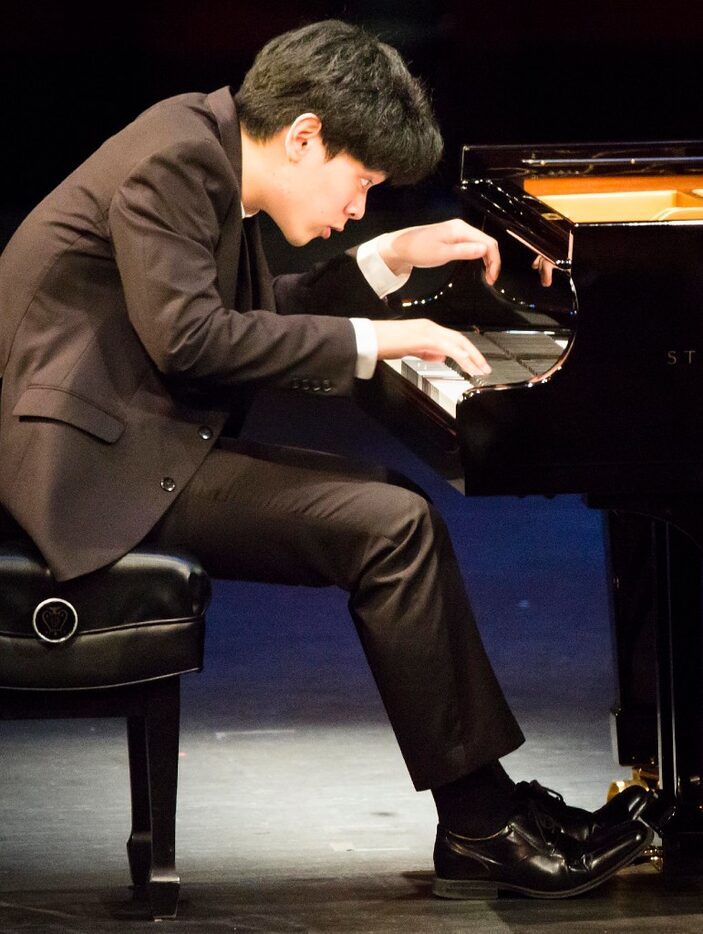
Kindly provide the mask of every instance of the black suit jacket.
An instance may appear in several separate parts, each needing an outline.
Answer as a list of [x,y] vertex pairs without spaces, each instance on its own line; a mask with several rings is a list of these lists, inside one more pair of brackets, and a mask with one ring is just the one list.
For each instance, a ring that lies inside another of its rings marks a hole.
[[222,430],[232,406],[250,387],[265,384],[324,393],[348,393],[353,385],[357,346],[348,316],[383,314],[385,306],[368,286],[352,258],[345,255],[304,275],[270,278],[255,218],[242,235],[240,134],[231,92],[226,87],[210,95],[186,94],[157,104],[109,140],[46,198],[24,221],[0,258],[0,372],[3,376],[0,416],[0,500],[36,542],[59,580],[80,575],[115,560],[143,538],[193,475]]

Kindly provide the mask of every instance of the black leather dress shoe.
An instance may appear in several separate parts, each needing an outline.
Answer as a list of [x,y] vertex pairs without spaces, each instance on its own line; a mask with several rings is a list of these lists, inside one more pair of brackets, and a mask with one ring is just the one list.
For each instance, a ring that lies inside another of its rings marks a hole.
[[642,786],[631,786],[616,795],[600,808],[593,812],[567,805],[561,795],[554,791],[541,785],[536,780],[529,783],[521,782],[516,785],[515,791],[516,799],[523,802],[536,801],[561,827],[564,833],[579,841],[587,841],[594,833],[638,818],[652,799],[653,795]]
[[553,819],[532,802],[515,814],[504,828],[488,838],[472,838],[438,827],[434,853],[436,876],[432,891],[437,896],[456,899],[483,899],[497,897],[501,891],[510,891],[537,898],[562,898],[580,894],[596,887],[635,859],[651,841],[653,832],[640,822],[631,821],[594,833],[587,842],[583,843],[565,835]]

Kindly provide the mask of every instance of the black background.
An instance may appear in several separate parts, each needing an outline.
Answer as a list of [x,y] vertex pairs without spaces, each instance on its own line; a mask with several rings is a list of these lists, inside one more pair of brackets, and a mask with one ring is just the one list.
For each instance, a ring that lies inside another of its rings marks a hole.
[[[107,137],[152,102],[171,94],[238,84],[258,48],[270,37],[308,21],[333,16],[364,24],[397,46],[430,87],[446,140],[446,160],[431,184],[435,190],[452,185],[457,177],[462,142],[612,141],[703,137],[703,3],[657,3],[646,0],[594,0],[575,4],[560,0],[495,0],[491,2],[371,0],[276,2],[257,0],[155,0],[151,2],[24,2],[4,0],[0,8],[0,73],[2,80],[2,207],[30,206]],[[378,195],[380,204],[403,194]]]

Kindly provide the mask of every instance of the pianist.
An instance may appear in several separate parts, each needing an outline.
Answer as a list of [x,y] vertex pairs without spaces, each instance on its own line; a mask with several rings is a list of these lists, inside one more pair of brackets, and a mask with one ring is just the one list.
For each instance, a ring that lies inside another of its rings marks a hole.
[[98,149],[27,216],[0,259],[0,500],[38,545],[59,580],[88,573],[118,558],[142,540],[194,551],[214,576],[314,585],[335,584],[347,590],[351,612],[414,784],[434,794],[439,816],[436,893],[453,897],[482,895],[505,888],[532,895],[566,896],[590,889],[633,860],[648,840],[648,830],[635,819],[642,805],[639,792],[620,796],[593,815],[570,807],[535,783],[514,785],[497,761],[523,741],[483,650],[443,521],[421,496],[323,455],[304,455],[223,439],[259,385],[321,395],[349,394],[355,379],[371,376],[376,360],[412,354],[432,360],[452,356],[471,372],[486,370],[485,360],[462,335],[423,320],[390,320],[385,296],[404,282],[413,266],[436,266],[455,259],[482,260],[488,281],[495,281],[500,263],[495,242],[459,220],[392,232],[303,275],[269,278],[255,214],[266,211],[293,245],[325,237],[363,215],[368,191],[380,182],[411,183],[433,170],[442,145],[426,96],[394,50],[352,26],[329,20],[283,35],[262,49],[238,92],[187,93],[155,105]]

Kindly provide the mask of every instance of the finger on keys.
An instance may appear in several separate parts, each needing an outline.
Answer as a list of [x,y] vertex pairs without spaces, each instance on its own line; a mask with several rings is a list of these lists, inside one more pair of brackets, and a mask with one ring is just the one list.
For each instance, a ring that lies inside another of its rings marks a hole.
[[461,368],[472,375],[477,375],[480,373],[487,375],[491,372],[491,368],[488,362],[473,344],[469,341],[465,340],[460,348],[452,354],[453,360],[454,358]]

